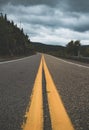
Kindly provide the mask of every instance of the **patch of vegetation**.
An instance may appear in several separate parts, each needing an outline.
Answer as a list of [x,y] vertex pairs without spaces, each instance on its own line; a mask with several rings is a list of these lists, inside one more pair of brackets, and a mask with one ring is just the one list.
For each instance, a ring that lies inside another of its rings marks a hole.
[[18,25],[15,25],[13,21],[11,22],[8,20],[6,15],[6,13],[4,17],[1,13],[0,20],[0,56],[21,56],[30,55],[35,53],[31,47],[30,41],[27,34],[24,34],[23,29],[20,29],[16,26]]
[[61,57],[65,56],[66,48],[67,47],[55,45],[48,45],[36,42],[31,42],[31,47],[37,52],[45,53],[50,54],[56,56],[60,56]]
[[58,57],[62,58],[75,60],[83,62],[85,62],[89,63],[89,46],[87,45],[88,46],[81,45],[80,41],[78,40],[74,41],[70,41],[65,47],[63,46],[48,45],[47,45],[40,43],[34,42],[36,43],[32,42],[31,45],[31,47],[37,52],[45,53],[48,54]]

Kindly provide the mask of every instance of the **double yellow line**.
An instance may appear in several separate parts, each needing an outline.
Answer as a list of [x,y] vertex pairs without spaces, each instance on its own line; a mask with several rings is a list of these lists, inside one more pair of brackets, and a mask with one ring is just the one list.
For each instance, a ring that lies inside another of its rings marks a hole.
[[24,130],[43,130],[44,119],[43,114],[43,104],[42,87],[42,67],[44,70],[46,82],[46,91],[48,92],[47,95],[49,107],[50,116],[51,118],[52,130],[74,130],[73,126],[66,111],[64,107],[61,99],[59,94],[53,81],[49,71],[46,64],[44,57],[45,56],[42,56],[40,64],[36,78],[33,89],[31,97],[31,100],[29,104],[29,110],[28,108],[25,115],[26,119],[27,117],[26,122],[23,123],[22,128]]

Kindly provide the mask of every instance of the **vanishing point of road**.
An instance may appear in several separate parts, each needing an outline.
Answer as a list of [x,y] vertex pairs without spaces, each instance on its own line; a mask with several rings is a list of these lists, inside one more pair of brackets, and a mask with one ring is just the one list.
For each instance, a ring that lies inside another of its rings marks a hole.
[[64,60],[48,55],[37,54],[26,58],[11,61],[1,62],[0,63],[0,130],[89,130],[89,65],[78,63],[71,62]]

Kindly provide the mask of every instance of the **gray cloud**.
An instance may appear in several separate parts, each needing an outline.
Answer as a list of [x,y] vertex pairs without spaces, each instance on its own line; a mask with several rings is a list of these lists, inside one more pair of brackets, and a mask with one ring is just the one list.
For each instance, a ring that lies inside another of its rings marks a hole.
[[61,9],[70,11],[79,12],[85,12],[89,11],[89,0],[0,0],[0,5],[10,3],[16,5],[23,5],[27,6],[38,5],[46,5],[56,7],[57,6]]
[[85,12],[89,11],[89,0],[67,0],[67,4],[69,5],[69,9],[73,11],[80,12]]
[[16,5],[23,5],[27,6],[36,5],[42,5],[55,6],[57,3],[58,5],[59,0],[0,0],[0,4],[5,4],[10,3]]
[[[85,0],[85,2],[82,0],[75,1],[73,0],[61,0],[63,1],[55,0],[32,0],[9,0],[5,1],[0,0],[0,4],[3,3],[3,4],[2,8],[4,13],[7,13],[8,17],[10,20],[14,20],[20,28],[20,22],[21,20],[21,25],[24,29],[26,34],[27,32],[28,34],[32,40],[41,41],[46,43],[63,44],[63,45],[67,42],[72,39],[76,40],[79,39],[86,43],[89,41],[89,21],[88,16],[89,18],[88,4],[89,4],[88,0]],[[7,2],[8,4],[5,3]]]

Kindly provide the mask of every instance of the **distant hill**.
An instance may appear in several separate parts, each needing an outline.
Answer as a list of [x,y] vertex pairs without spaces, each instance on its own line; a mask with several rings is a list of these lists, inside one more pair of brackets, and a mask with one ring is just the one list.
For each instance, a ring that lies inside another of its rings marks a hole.
[[[67,47],[65,46],[51,45],[47,45],[42,43],[36,42],[31,42],[31,44],[30,44],[32,49],[37,52],[45,53],[49,54],[59,57],[67,58],[72,56],[70,55],[69,57],[67,54]],[[89,45],[81,45],[80,48],[80,55],[84,57],[89,57]]]
[[60,56],[58,55],[63,56],[65,55],[66,47],[55,45],[48,45],[41,43],[35,42],[31,42],[31,48],[35,50],[36,52],[40,52],[50,54],[57,56]]

